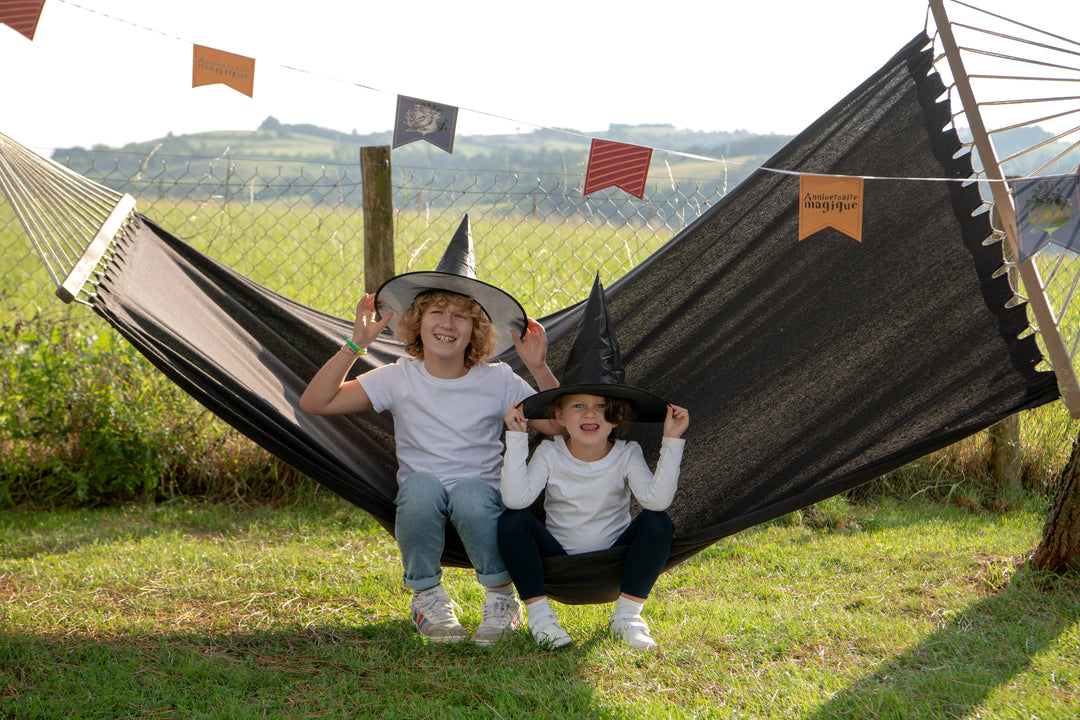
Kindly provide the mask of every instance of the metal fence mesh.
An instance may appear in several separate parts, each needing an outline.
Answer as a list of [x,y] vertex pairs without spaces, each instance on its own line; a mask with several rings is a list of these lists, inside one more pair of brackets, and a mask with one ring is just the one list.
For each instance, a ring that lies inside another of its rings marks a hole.
[[[395,260],[396,272],[434,267],[459,221],[468,213],[472,224],[480,279],[504,286],[519,297],[529,314],[536,317],[584,299],[597,270],[608,284],[635,266],[724,194],[722,183],[699,181],[650,185],[643,201],[615,189],[582,196],[579,177],[487,172],[446,172],[404,167],[393,169]],[[359,165],[282,163],[275,166],[223,158],[199,161],[153,160],[135,165],[96,153],[90,166],[74,168],[97,183],[134,196],[139,210],[188,242],[259,283],[320,310],[349,317],[363,282],[363,231],[361,175]],[[52,284],[6,203],[0,213],[0,232],[7,234],[3,295],[7,308],[20,315],[50,312],[55,302]]]
[[[393,167],[395,266],[397,272],[434,268],[464,213],[470,216],[477,255],[477,277],[510,290],[534,318],[583,300],[597,271],[607,285],[638,264],[723,196],[727,189],[723,182],[674,180],[650,184],[642,201],[615,189],[582,196],[581,178],[504,172],[450,172],[408,167]],[[264,163],[226,158],[197,160],[155,159],[133,163],[95,152],[90,166],[73,168],[100,184],[136,197],[138,210],[200,249],[253,280],[302,303],[341,317],[351,317],[364,280],[361,174],[358,164]],[[3,286],[0,292],[5,318],[59,315],[68,310],[53,294],[55,288],[7,203],[0,204],[0,235],[5,249]],[[1020,417],[1028,472],[1049,483],[1063,465],[1076,428],[1059,402]],[[981,435],[965,442],[979,454],[986,442]]]

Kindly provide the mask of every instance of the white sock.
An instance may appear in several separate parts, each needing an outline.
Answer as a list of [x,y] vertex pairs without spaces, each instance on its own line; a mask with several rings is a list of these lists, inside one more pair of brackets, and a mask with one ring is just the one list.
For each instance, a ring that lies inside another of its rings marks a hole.
[[553,610],[550,606],[546,597],[543,598],[525,606],[527,611],[528,620],[531,626],[543,618],[554,614]]
[[512,582],[505,585],[496,587],[494,586],[485,586],[485,594],[493,594],[511,597],[513,596],[514,588]]
[[640,614],[643,608],[643,602],[639,602],[620,596],[617,600],[612,615],[615,616],[632,617]]

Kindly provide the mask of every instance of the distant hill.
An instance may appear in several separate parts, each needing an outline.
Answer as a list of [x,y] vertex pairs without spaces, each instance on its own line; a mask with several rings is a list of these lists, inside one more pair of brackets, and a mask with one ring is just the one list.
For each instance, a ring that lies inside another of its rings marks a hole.
[[[286,193],[318,204],[333,196],[334,202],[359,205],[359,156],[361,147],[391,145],[393,133],[345,133],[308,124],[284,124],[269,116],[256,131],[220,131],[167,137],[122,146],[56,149],[52,158],[91,178],[107,177],[109,186],[119,191],[137,194],[147,181],[157,184],[160,192],[189,197],[194,184],[212,193],[242,192],[245,198],[268,200]],[[606,132],[587,134],[572,130],[541,129],[519,134],[456,136],[452,155],[421,140],[395,149],[391,155],[395,175],[411,180],[401,185],[430,185],[446,190],[475,191],[477,176],[484,175],[484,187],[504,187],[510,175],[543,179],[544,187],[572,187],[582,181],[592,136],[654,148],[650,181],[658,194],[685,197],[686,185],[703,184],[702,196],[711,197],[738,184],[790,140],[790,136],[753,133],[745,130],[708,132],[684,130],[662,125],[611,125]],[[1002,158],[1051,138],[1051,134],[1039,128],[1023,128],[995,136],[995,144]],[[533,212],[564,214],[576,211],[575,203],[561,201],[556,193],[514,185],[528,196]],[[1052,162],[1065,146],[1051,142],[1036,153],[1006,165],[1008,175],[1027,175]],[[1070,161],[1060,160],[1043,172],[1069,172],[1076,166],[1075,153],[1069,155]],[[198,167],[175,184],[173,168]]]
[[[680,130],[670,125],[612,125],[606,132],[586,134],[575,130],[564,131],[539,129],[526,133],[495,135],[456,135],[452,155],[421,140],[393,150],[394,166],[437,169],[579,175],[587,159],[590,136],[712,158],[734,160],[752,165],[770,156],[788,141],[791,136],[754,134],[748,131],[716,132]],[[159,159],[212,159],[226,156],[235,161],[270,161],[343,164],[358,163],[360,147],[392,144],[392,132],[361,134],[336,131],[309,124],[284,124],[269,116],[256,131],[219,131],[166,137],[117,147],[98,145],[90,149],[64,148],[54,151],[53,158],[70,164],[77,171],[90,156],[115,156],[122,165],[141,161],[151,155]],[[657,153],[654,160],[663,155],[674,177],[712,180],[724,174],[720,163],[688,159],[672,153]]]

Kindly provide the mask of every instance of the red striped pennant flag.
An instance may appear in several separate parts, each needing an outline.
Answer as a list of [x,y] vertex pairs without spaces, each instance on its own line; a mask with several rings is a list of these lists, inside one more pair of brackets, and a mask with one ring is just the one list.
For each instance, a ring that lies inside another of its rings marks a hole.
[[32,41],[44,5],[46,0],[3,0],[0,4],[0,23],[6,24]]
[[617,187],[638,198],[643,198],[652,153],[652,149],[628,144],[597,139],[592,139],[583,192],[584,195],[612,186]]

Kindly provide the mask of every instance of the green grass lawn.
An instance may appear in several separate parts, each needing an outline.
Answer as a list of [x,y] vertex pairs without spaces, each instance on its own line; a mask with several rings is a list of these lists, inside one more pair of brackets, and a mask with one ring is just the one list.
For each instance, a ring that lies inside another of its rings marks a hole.
[[[836,497],[808,512],[745,531],[716,544],[662,576],[645,611],[660,650],[641,655],[624,648],[605,633],[608,606],[555,606],[576,644],[567,650],[544,651],[524,631],[494,648],[428,645],[409,627],[397,553],[393,540],[363,512],[325,495],[313,502],[282,508],[241,508],[187,501],[104,510],[9,510],[0,512],[0,718],[692,718],[1067,718],[1080,713],[1080,576],[1036,576],[1021,564],[1040,536],[1045,508],[1023,506],[1006,514],[979,513],[917,501],[853,506]],[[471,630],[479,621],[480,590],[468,571],[448,568],[445,584],[464,609],[462,621]]]

